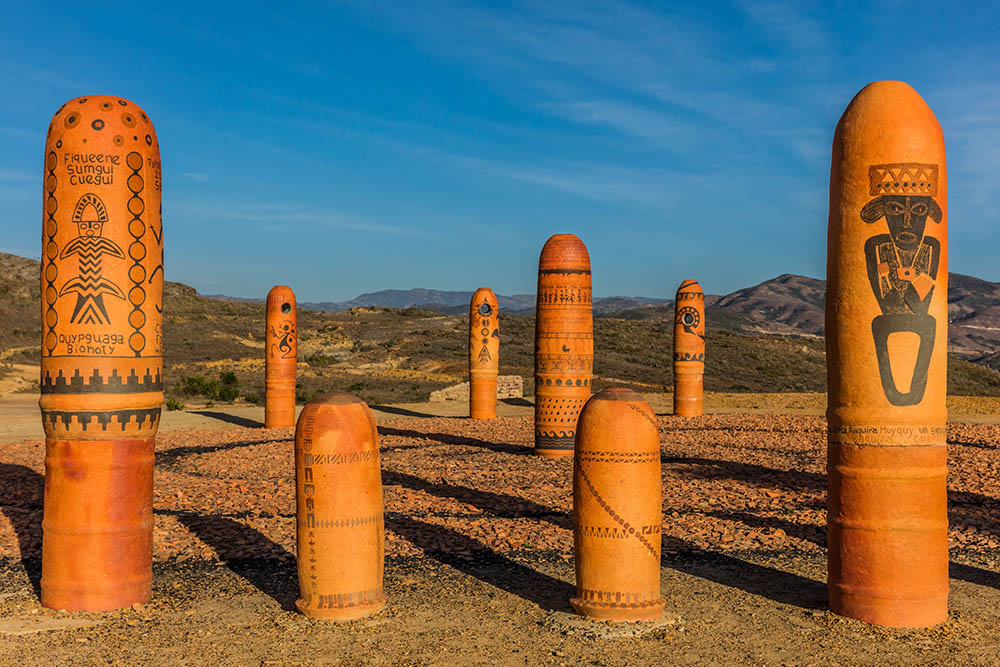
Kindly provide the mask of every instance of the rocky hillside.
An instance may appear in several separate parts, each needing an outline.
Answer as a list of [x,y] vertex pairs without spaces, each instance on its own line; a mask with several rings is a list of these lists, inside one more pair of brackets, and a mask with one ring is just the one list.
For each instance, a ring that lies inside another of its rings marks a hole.
[[[432,390],[465,380],[467,368],[467,305],[461,304],[454,315],[417,308],[358,307],[334,313],[299,308],[299,398],[305,401],[319,391],[348,390],[375,404],[426,400]],[[784,276],[726,296],[708,296],[706,388],[715,391],[825,391],[825,352],[815,320],[822,315],[822,282],[795,276]],[[197,396],[238,395],[252,402],[262,395],[264,313],[260,303],[209,298],[180,283],[167,283],[164,307],[165,360],[167,395],[181,401]],[[608,313],[595,319],[595,388],[624,383],[649,391],[672,387],[672,303],[612,298],[606,301],[628,310]],[[984,364],[976,365],[952,356],[949,365],[949,391],[955,394],[1000,395],[1000,374],[984,366],[994,362],[988,328],[1000,303],[999,286],[963,276],[953,277],[954,310],[962,315],[952,332],[963,337],[963,350]],[[0,253],[0,376],[6,363],[37,364],[40,334],[38,262]],[[501,374],[522,375],[527,391],[532,387],[534,317],[505,310],[502,320]]]

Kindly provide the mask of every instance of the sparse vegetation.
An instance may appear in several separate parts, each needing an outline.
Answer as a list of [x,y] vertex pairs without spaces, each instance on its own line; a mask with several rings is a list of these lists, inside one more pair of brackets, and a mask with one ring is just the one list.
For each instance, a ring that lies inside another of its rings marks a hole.
[[216,400],[230,403],[239,397],[239,382],[234,371],[221,371],[218,379],[212,378],[210,379],[200,375],[182,377],[178,383],[173,387],[173,391],[182,396],[207,398],[210,402]]
[[[351,391],[374,405],[426,401],[431,391],[467,380],[467,314],[446,315],[418,308],[356,308],[336,313],[299,310],[299,360],[297,400],[302,403],[329,391]],[[167,396],[227,402],[241,399],[255,405],[263,402],[264,307],[260,304],[222,301],[199,296],[191,287],[169,282],[165,290],[165,380]],[[745,321],[736,313],[709,308],[705,389],[723,392],[825,392],[825,350],[822,338],[753,335],[740,330]],[[614,384],[630,384],[647,392],[672,388],[673,308],[659,306],[595,318],[595,390]],[[0,321],[16,322],[19,326],[0,330],[0,359],[12,363],[37,363],[40,335],[37,262],[2,254],[0,260]],[[523,376],[526,397],[533,393],[534,316],[501,313],[500,374]],[[956,395],[1000,396],[1000,372],[953,357],[949,359],[949,392]]]

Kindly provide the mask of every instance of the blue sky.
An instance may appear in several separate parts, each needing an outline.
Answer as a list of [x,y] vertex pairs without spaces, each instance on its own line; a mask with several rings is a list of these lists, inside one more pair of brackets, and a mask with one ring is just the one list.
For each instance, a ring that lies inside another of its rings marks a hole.
[[486,285],[503,294],[534,292],[538,252],[548,235],[571,231],[585,240],[592,256],[595,295],[671,296],[682,279],[695,278],[711,293],[724,293],[787,272],[824,277],[830,142],[837,119],[854,94],[873,79],[905,79],[923,95],[940,119],[948,145],[951,270],[999,281],[1000,206],[992,198],[1000,183],[1000,12],[992,3],[828,2],[733,1],[686,4],[538,2],[492,4],[414,3],[44,3],[3,3],[0,12],[0,197],[6,223],[0,250],[38,257],[40,244],[42,149],[50,115],[69,97],[104,93],[127,97],[144,107],[157,126],[163,161],[167,278],[192,284],[202,292],[262,297],[274,283],[290,284],[303,301],[338,300],[385,288],[473,289]]

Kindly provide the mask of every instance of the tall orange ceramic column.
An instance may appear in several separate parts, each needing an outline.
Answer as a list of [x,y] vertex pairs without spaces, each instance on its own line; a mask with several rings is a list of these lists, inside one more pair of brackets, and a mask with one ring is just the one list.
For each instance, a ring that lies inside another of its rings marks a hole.
[[610,388],[596,394],[588,401],[579,418],[574,465],[573,504],[577,596],[570,600],[577,613],[596,619],[622,621],[643,621],[657,618],[665,605],[660,593],[661,511],[661,465],[658,428],[653,410],[635,391],[622,388]]
[[297,423],[295,449],[297,496],[297,554],[300,596],[295,606],[306,616],[337,621],[344,621],[374,614],[386,605],[383,589],[384,543],[383,500],[377,429],[369,407],[354,395],[335,392],[310,402],[303,410]]
[[91,96],[70,100],[57,111],[48,129],[44,163],[41,299],[42,328],[40,405],[46,440],[41,596],[43,606],[56,609],[99,611],[147,602],[151,595],[153,452],[162,401],[162,349],[163,233],[161,221],[161,165],[154,127],[142,109],[128,100],[111,96]]
[[265,393],[265,427],[270,428],[290,427],[295,425],[295,402],[297,359],[297,314],[295,296],[290,287],[279,285],[271,289],[266,299],[266,336]]
[[557,234],[547,241],[540,253],[536,314],[535,353],[535,453],[548,457],[571,456],[573,452],[577,419],[591,392],[593,356],[593,323],[590,259],[586,246],[573,234]]
[[701,416],[703,412],[703,382],[705,351],[705,301],[702,289],[696,281],[686,280],[678,288],[675,301],[674,357],[674,415],[689,417]]
[[881,625],[919,628],[947,619],[948,567],[946,485],[947,203],[945,146],[940,126],[926,102],[906,83],[886,81],[869,84],[852,100],[837,126],[833,146],[828,237],[826,337],[828,369],[828,583],[831,609],[838,614]]
[[498,300],[490,288],[479,288],[471,298],[470,312],[469,361],[470,387],[470,417],[474,419],[494,419],[496,415],[499,340]]

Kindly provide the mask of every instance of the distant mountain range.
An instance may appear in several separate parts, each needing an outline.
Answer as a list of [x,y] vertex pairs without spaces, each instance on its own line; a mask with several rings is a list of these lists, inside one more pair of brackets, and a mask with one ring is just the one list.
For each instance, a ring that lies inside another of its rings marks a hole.
[[[725,295],[706,295],[706,318],[710,326],[745,333],[822,337],[824,328],[825,280],[791,274],[783,275]],[[949,277],[949,353],[1000,371],[1000,284],[953,272]],[[326,311],[338,311],[358,307],[422,308],[449,314],[461,313],[467,309],[473,292],[414,289],[410,290],[387,290],[361,295],[349,301],[299,304],[305,308]],[[673,300],[647,297],[607,297],[594,299],[595,316],[642,320],[669,319],[673,317]],[[534,294],[506,296],[498,296],[502,312],[528,314],[534,313]],[[209,295],[223,299],[249,301],[218,295]],[[262,303],[262,298],[251,301]]]
[[[791,274],[784,274],[756,285],[724,295],[706,295],[708,326],[737,333],[818,337],[823,336],[825,281]],[[953,272],[949,277],[949,353],[1000,371],[1000,284]],[[301,308],[322,311],[340,311],[358,307],[421,308],[448,314],[460,314],[467,311],[473,292],[418,289],[386,290],[361,295],[348,301],[300,303]],[[0,323],[17,322],[37,318],[38,278],[39,262],[0,252]],[[606,297],[594,299],[595,316],[639,320],[670,320],[673,316],[673,300],[645,297]],[[499,297],[502,314],[533,314],[535,305],[533,293]],[[264,299],[247,299],[215,294],[207,297],[249,303],[263,303]],[[192,288],[178,283],[168,283],[167,291],[194,294]],[[6,331],[0,330],[0,340]]]
[[[351,300],[339,302],[299,302],[301,308],[320,311],[335,312],[361,307],[420,308],[450,314],[456,314],[467,311],[474,291],[448,291],[417,288],[408,290],[386,290],[363,294]],[[670,303],[672,300],[642,297],[617,297],[594,298],[594,312],[598,315]],[[520,314],[533,314],[535,307],[535,294],[522,294],[509,296],[497,295],[501,312]],[[253,303],[265,303],[263,298],[252,299],[215,294],[203,296],[216,299]]]

